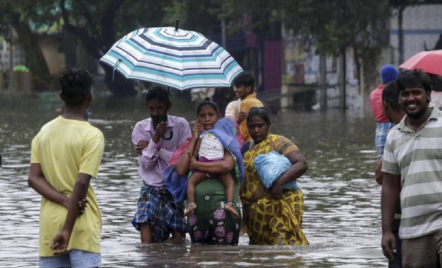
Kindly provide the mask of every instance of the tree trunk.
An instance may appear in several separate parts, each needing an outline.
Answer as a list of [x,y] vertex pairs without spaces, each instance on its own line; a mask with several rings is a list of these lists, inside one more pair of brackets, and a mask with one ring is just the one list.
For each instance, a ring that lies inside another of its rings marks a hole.
[[17,33],[21,44],[26,52],[26,64],[27,66],[34,76],[49,76],[49,69],[40,46],[38,36],[32,32],[29,26],[27,21],[24,22],[17,20],[11,24]]
[[63,46],[63,50],[65,62],[65,66],[68,67],[75,67],[78,65],[77,58],[77,41],[74,35],[65,30],[63,32],[63,40],[62,38]]
[[[90,33],[87,28],[83,28],[70,24],[69,19],[69,14],[65,7],[65,1],[60,1],[60,8],[64,22],[64,29],[72,34],[77,36],[84,46],[85,50],[98,60],[100,58],[110,49],[115,41],[115,28],[114,23],[117,12],[125,0],[110,0],[103,12],[101,19],[102,27],[101,32],[101,36],[95,35]],[[116,97],[135,96],[137,93],[132,82],[108,65],[101,62],[100,63],[105,72],[105,83],[108,88]],[[92,29],[95,25],[91,24],[90,26]]]

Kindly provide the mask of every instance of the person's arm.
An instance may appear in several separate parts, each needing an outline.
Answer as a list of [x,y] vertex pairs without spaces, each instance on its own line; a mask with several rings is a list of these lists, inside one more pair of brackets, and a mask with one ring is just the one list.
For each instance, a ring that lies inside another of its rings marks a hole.
[[139,165],[147,169],[151,168],[157,161],[159,156],[159,148],[157,144],[151,136],[144,130],[145,126],[140,122],[136,124],[132,133],[132,142],[139,156],[138,161]]
[[234,168],[235,164],[235,160],[231,154],[226,150],[223,158],[221,161],[205,163],[206,162],[200,162],[196,160],[196,158],[189,154],[190,161],[189,168],[193,170],[197,170],[208,173],[224,173],[229,172]]
[[77,218],[80,214],[80,209],[76,204],[81,200],[83,200],[86,196],[90,182],[92,176],[84,173],[79,173],[77,180],[74,186],[73,192],[71,196],[71,201],[69,205],[68,211],[64,225],[62,229],[54,238],[51,244],[51,247],[54,251],[54,255],[58,255],[66,252],[74,226]]
[[190,159],[189,154],[193,154],[196,144],[198,140],[198,137],[193,136],[193,137],[188,146],[186,150],[183,154],[178,160],[174,167],[174,168],[178,175],[183,176],[189,173],[189,163]]
[[202,139],[198,139],[198,140],[192,153],[192,156],[195,158],[199,157],[198,156],[201,145]]
[[[178,131],[177,136],[178,134],[178,147],[185,142],[186,142],[187,138],[188,138],[192,136],[189,124],[186,120],[182,119],[179,123]],[[172,157],[174,153],[174,152],[168,150],[160,147],[159,152],[159,158],[168,163]]]
[[139,164],[147,169],[152,167],[158,160],[160,158],[168,162],[171,157],[173,153],[159,147],[158,145],[159,141],[165,133],[167,129],[167,122],[160,122],[156,127],[155,133],[152,138],[149,142],[148,146],[144,149],[139,157]]
[[66,252],[73,229],[77,218],[80,213],[79,207],[75,205],[79,203],[78,202],[86,197],[90,183],[92,177],[97,177],[104,150],[104,135],[99,131],[95,136],[90,139],[83,147],[83,153],[80,160],[78,176],[74,185],[65,222],[62,229],[54,238],[51,244],[51,247],[54,251],[54,255],[62,254]]
[[236,120],[238,124],[239,124],[245,120],[247,116],[247,113],[242,111],[238,113],[238,118]]
[[376,182],[380,185],[382,185],[383,181],[384,172],[383,174],[382,169],[382,165],[383,159],[381,158],[380,162],[379,162],[375,172],[375,176]]
[[382,228],[382,248],[384,256],[390,260],[394,260],[394,254],[396,251],[395,238],[392,232],[395,211],[398,203],[401,189],[401,177],[402,176],[388,173],[384,173],[382,188],[381,201]]
[[190,155],[194,153],[197,144],[199,140],[199,135],[203,130],[203,129],[202,125],[198,123],[197,119],[192,129],[192,139],[189,144],[186,150],[183,154],[179,159],[175,165],[174,168],[178,175],[182,176],[187,175],[189,171]]
[[282,198],[283,190],[283,185],[288,182],[293,181],[297,179],[303,175],[308,169],[308,165],[302,153],[298,150],[294,150],[284,155],[289,159],[292,166],[285,172],[281,176],[274,184],[272,187],[272,198],[277,200]]
[[238,101],[231,101],[227,106],[225,110],[225,117],[231,118],[232,119],[236,121],[239,111],[239,106]]
[[241,102],[240,107],[238,114],[237,123],[239,124],[246,119],[248,113],[251,107],[251,105],[250,101],[246,99]]
[[42,172],[41,165],[37,163],[31,163],[29,175],[28,180],[28,185],[32,188],[38,193],[45,198],[51,201],[61,205],[68,208],[69,204],[69,197],[68,197],[54,189],[47,181]]
[[156,143],[151,140],[146,148],[142,150],[141,155],[139,155],[138,160],[139,165],[145,168],[146,169],[148,169],[155,165],[155,164],[158,160],[159,156],[158,147],[157,143]]

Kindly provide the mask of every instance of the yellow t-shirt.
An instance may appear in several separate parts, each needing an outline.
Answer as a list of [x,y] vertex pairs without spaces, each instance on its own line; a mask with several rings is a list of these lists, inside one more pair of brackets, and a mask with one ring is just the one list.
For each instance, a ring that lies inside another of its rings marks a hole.
[[[44,177],[53,188],[67,196],[71,195],[79,173],[85,173],[96,178],[104,149],[104,136],[100,130],[83,121],[65,119],[60,116],[43,126],[32,142],[31,163],[40,163]],[[100,244],[102,223],[101,215],[92,185],[90,185],[87,194],[88,203],[83,214],[78,217],[72,233],[69,245],[67,250],[76,249],[100,254]],[[40,250],[39,255],[42,257],[53,256],[53,251],[49,248],[54,236],[63,228],[67,213],[66,208],[43,197],[41,202],[40,217]]]
[[[244,112],[247,114],[252,107],[263,107],[263,106],[262,102],[258,99],[256,97],[256,92],[252,94],[247,96],[241,103],[240,108],[240,112]],[[240,133],[241,131],[241,136],[244,142],[252,140],[251,139],[251,137],[248,131],[247,124],[246,120],[243,120],[239,125]]]

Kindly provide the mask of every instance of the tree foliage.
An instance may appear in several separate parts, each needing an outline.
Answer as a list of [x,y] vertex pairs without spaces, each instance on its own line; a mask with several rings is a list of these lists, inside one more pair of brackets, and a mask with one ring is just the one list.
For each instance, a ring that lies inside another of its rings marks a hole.
[[41,0],[30,1],[22,0],[4,0],[0,2],[0,25],[0,35],[11,37],[10,28],[14,29],[18,36],[20,42],[23,46],[26,52],[26,58],[27,66],[34,75],[41,76],[49,76],[49,69],[47,65],[42,51],[39,45],[39,36],[35,33],[35,29],[40,29],[53,24],[56,19],[55,14],[50,11],[54,8],[47,1]]
[[[161,21],[165,14],[165,8],[172,2],[169,0],[158,1],[152,0],[146,0],[142,1],[132,0],[108,0],[104,1],[70,0],[59,0],[59,8],[64,24],[63,26],[64,30],[78,37],[81,41],[88,52],[97,59],[103,56],[119,38],[136,29],[146,27],[156,27],[161,26]],[[105,81],[110,90],[115,94],[119,96],[132,95],[136,94],[133,88],[131,81],[125,79],[122,75],[117,72],[114,73],[111,67],[105,64],[101,64],[106,73]]]
[[[214,25],[218,25],[223,17],[228,23],[228,34],[245,28],[253,29],[260,41],[280,38],[280,26],[283,24],[305,39],[313,40],[317,50],[326,55],[339,55],[348,47],[354,48],[356,59],[360,58],[364,59],[364,65],[374,65],[381,49],[386,43],[388,36],[386,24],[390,18],[391,12],[411,5],[436,2],[440,0],[376,0],[364,1],[342,0],[241,0],[162,0],[99,0],[95,1],[81,0],[1,0],[0,5],[0,32],[6,33],[10,25],[17,31],[27,51],[37,51],[30,46],[39,40],[34,30],[49,28],[54,24],[79,39],[89,54],[98,59],[104,55],[118,39],[135,29],[145,27],[175,26],[175,19],[180,17],[180,28],[198,31],[209,35],[214,34]],[[106,72],[105,80],[111,91],[117,95],[134,94],[133,88],[128,81],[116,73],[114,82],[112,67],[102,65]],[[31,70],[36,69],[44,70],[45,68],[37,65],[38,60],[28,59],[36,65],[29,66]],[[36,53],[29,53],[32,57],[41,59],[42,54]]]

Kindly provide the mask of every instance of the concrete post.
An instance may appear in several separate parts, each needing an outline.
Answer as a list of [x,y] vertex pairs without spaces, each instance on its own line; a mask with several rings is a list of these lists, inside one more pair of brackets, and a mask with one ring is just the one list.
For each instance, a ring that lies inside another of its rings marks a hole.
[[320,75],[319,79],[320,91],[320,109],[323,111],[325,111],[327,107],[327,90],[326,86],[327,82],[326,65],[326,56],[323,54],[321,54],[320,57]]
[[345,110],[347,105],[346,102],[346,55],[346,49],[344,49],[340,57],[340,63],[341,70],[339,78],[340,90],[339,103],[339,107],[344,110]]

